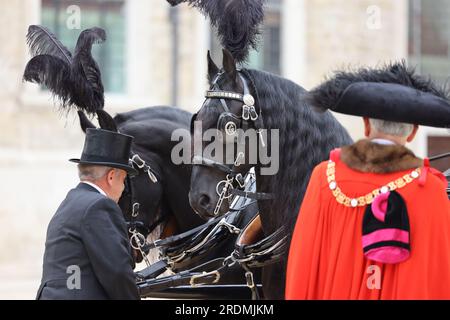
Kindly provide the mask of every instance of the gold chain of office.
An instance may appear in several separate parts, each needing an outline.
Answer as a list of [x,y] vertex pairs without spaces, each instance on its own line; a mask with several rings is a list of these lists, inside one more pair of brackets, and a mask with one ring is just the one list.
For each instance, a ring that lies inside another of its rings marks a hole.
[[334,161],[330,160],[327,167],[327,178],[330,189],[337,202],[346,206],[355,208],[358,207],[362,207],[371,204],[378,195],[399,189],[404,187],[412,182],[416,179],[420,177],[421,171],[420,167],[411,172],[396,180],[391,182],[380,188],[376,189],[364,196],[353,198],[351,198],[344,194],[339,187],[336,181],[336,165]]

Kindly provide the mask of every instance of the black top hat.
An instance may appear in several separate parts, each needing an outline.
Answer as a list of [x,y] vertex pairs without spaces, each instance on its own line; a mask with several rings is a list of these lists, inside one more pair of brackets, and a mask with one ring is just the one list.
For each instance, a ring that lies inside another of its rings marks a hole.
[[311,91],[308,95],[309,102],[316,108],[320,110],[330,109],[334,112],[377,119],[435,127],[450,128],[450,104],[448,92],[442,88],[438,88],[434,83],[415,73],[414,69],[408,69],[404,62],[386,66],[381,69],[362,69],[354,73],[344,72],[338,72],[336,76]]
[[106,166],[125,170],[129,174],[135,175],[137,172],[129,163],[131,148],[133,137],[115,132],[99,129],[93,129],[89,128],[86,132],[86,136],[83,151],[80,159],[71,159],[68,161],[83,164]]

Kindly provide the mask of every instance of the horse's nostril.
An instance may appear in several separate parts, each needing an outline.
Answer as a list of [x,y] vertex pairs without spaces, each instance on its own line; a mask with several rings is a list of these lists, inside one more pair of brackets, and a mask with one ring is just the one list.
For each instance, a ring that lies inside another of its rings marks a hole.
[[207,208],[210,202],[210,197],[208,195],[204,194],[202,194],[199,199],[199,205],[203,208]]

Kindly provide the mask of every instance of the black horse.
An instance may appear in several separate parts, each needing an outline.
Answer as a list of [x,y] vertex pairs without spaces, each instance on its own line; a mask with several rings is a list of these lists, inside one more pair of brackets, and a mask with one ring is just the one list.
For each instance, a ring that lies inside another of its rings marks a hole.
[[[177,129],[183,129],[188,130],[191,114],[178,108],[160,106],[145,108],[119,114],[112,118],[104,112],[98,114],[100,126],[104,129],[116,131],[133,136],[134,140],[132,147],[132,155],[138,155],[151,169],[156,181],[152,181],[147,173],[140,170],[138,175],[127,181],[126,188],[118,203],[121,208],[127,221],[137,221],[141,223],[138,231],[146,237],[160,225],[167,226],[164,235],[166,236],[187,231],[204,223],[193,211],[190,206],[188,200],[189,184],[191,172],[191,166],[185,165],[175,165],[171,160],[171,151],[178,141],[171,141],[172,132]],[[81,126],[83,131],[90,127],[96,127],[83,114],[79,112]],[[139,204],[137,217],[132,217],[134,202]],[[143,258],[136,252],[136,257],[139,263]]]
[[[183,233],[201,225],[205,222],[190,207],[188,195],[190,187],[190,181],[192,166],[187,164],[176,165],[171,158],[173,147],[180,142],[176,138],[172,141],[172,133],[176,130],[184,128],[186,144],[190,144],[189,126],[192,114],[177,108],[161,106],[145,108],[118,114],[113,118],[104,111],[98,112],[99,124],[103,129],[116,131],[133,136],[132,154],[140,156],[150,168],[157,181],[153,182],[147,173],[138,168],[139,175],[127,180],[126,187],[119,201],[120,206],[127,222],[139,222],[136,226],[138,230],[145,238],[159,226],[163,226],[161,234],[155,236],[163,238]],[[233,250],[236,236],[231,234],[223,237],[223,242],[214,247],[212,251],[180,263],[176,265],[178,271],[189,269],[216,258],[229,256]],[[245,277],[243,272],[238,265],[221,275],[220,284],[238,284],[245,283]],[[258,209],[251,205],[239,220],[238,228],[244,226]],[[79,112],[81,126],[83,131],[96,126],[81,112]],[[139,203],[139,212],[136,218],[132,216],[133,206],[135,202]],[[141,262],[143,258],[138,250],[134,250],[135,262]]]
[[[275,175],[261,175],[262,163],[256,163],[257,177],[257,191],[274,195],[272,200],[258,201],[264,234],[269,235],[283,225],[287,228],[289,236],[293,230],[301,203],[313,168],[328,157],[331,150],[342,145],[350,144],[352,140],[346,131],[330,113],[317,114],[305,101],[305,90],[291,81],[260,71],[244,69],[238,71],[233,56],[224,49],[223,70],[219,69],[208,54],[208,73],[212,91],[244,94],[244,81],[255,101],[254,105],[259,115],[259,125],[268,130],[279,129],[279,150],[270,150],[271,141],[269,136],[266,142],[270,153],[279,152],[279,172]],[[190,202],[198,214],[207,218],[211,217],[219,199],[216,187],[220,181],[226,180],[226,174],[221,166],[204,163],[199,165],[194,163],[191,181]],[[194,119],[202,122],[202,130],[194,129],[194,136],[201,136],[205,130],[215,128],[224,129],[219,120],[226,113],[224,109],[229,109],[228,120],[235,123],[235,127],[243,125],[242,115],[243,105],[242,98],[236,100],[225,96],[222,100],[213,95],[205,103]],[[265,299],[284,299],[286,259],[279,263],[263,268],[262,282]],[[246,156],[245,162],[232,170],[244,173],[251,167]],[[228,210],[228,205],[225,200],[219,209],[221,214]],[[247,121],[248,128],[255,128],[257,122]],[[249,149],[248,143],[245,147],[247,153]],[[228,142],[224,139],[224,144]]]

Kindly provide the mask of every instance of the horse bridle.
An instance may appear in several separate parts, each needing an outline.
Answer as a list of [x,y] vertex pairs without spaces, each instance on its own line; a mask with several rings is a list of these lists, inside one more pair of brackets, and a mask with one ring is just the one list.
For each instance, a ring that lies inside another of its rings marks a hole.
[[[262,133],[264,125],[261,107],[257,113],[255,98],[251,95],[248,83],[243,70],[239,70],[238,73],[243,85],[243,94],[229,91],[225,91],[221,89],[218,83],[225,72],[218,73],[212,83],[211,89],[206,92],[205,97],[206,99],[202,108],[204,107],[209,99],[219,99],[222,110],[217,123],[217,129],[224,131],[227,136],[236,137],[237,129],[247,130],[251,124],[258,134],[261,141],[261,147],[266,147]],[[232,166],[206,158],[197,155],[193,157],[193,164],[213,168],[226,174],[226,179],[219,182],[216,186],[216,191],[219,196],[213,215],[217,216],[223,201],[237,195],[256,200],[270,200],[274,198],[273,194],[258,192],[248,192],[240,190],[244,187],[244,178],[242,174],[237,171],[238,167],[242,165],[242,161],[245,160],[245,153],[239,152]],[[225,100],[235,100],[243,103],[241,115],[232,114]],[[192,117],[191,130],[191,134],[193,131],[193,124],[196,119],[197,113]],[[244,138],[237,136],[237,143],[245,143]],[[247,74],[248,79],[253,83],[249,74]],[[255,87],[256,98],[258,95]]]
[[[136,197],[132,181],[137,175],[132,176],[128,175],[125,181],[125,187],[124,194],[128,195],[130,199],[131,217],[131,220],[127,222],[128,231],[131,235],[129,241],[132,248],[140,252],[147,265],[151,264],[146,256],[147,252],[144,248],[147,244],[147,236],[160,224],[165,220],[165,217],[160,217],[150,226],[146,226],[143,221],[136,220],[140,213],[140,204]],[[156,183],[161,180],[157,173],[137,154],[132,154],[129,161],[131,166],[137,170],[138,174],[143,173],[147,174],[152,183]]]

